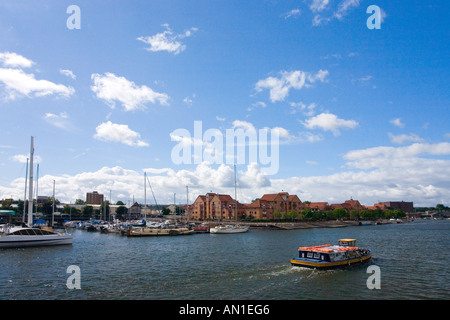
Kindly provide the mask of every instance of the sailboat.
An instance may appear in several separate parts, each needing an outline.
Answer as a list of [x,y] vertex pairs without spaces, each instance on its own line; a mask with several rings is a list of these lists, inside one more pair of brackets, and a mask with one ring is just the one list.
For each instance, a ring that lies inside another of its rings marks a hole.
[[0,248],[34,247],[38,246],[63,245],[72,244],[72,235],[62,232],[56,232],[51,230],[32,227],[33,223],[33,165],[34,143],[33,137],[31,137],[30,160],[29,192],[28,218],[27,225],[24,221],[21,227],[14,226],[6,226],[3,231],[2,235],[0,237]]
[[[167,223],[157,223],[149,221],[148,222],[146,218],[142,221],[145,221],[145,226],[139,227],[131,227],[127,229],[124,233],[129,237],[140,237],[163,236],[189,235],[195,231],[185,227],[172,227]],[[144,197],[145,209],[147,208],[146,199],[146,185],[148,181],[151,191],[157,208],[159,208],[149,180],[144,171]],[[146,216],[146,210],[145,212],[145,218]]]
[[[248,231],[249,230],[249,226],[243,226],[235,224],[229,224],[225,225],[220,225],[210,228],[210,233],[215,234],[228,234],[243,233]],[[235,178],[235,206],[236,220],[237,222],[237,217],[238,213],[237,208],[237,204],[236,183],[236,166],[234,166]]]

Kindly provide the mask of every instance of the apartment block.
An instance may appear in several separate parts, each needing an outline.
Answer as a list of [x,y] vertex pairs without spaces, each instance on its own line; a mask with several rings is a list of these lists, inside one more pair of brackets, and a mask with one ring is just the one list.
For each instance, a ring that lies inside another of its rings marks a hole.
[[274,194],[265,194],[259,199],[257,199],[250,204],[245,205],[246,210],[245,211],[247,217],[252,217],[256,219],[274,219],[274,212],[277,211],[281,213],[286,213],[292,210],[299,212],[304,208],[301,201],[297,195],[290,195],[286,192],[281,192]]
[[104,200],[104,195],[102,194],[100,194],[96,191],[91,192],[93,193],[86,193],[86,203],[89,204],[101,204]]
[[223,219],[228,220],[239,219],[245,216],[245,209],[244,205],[234,200],[230,195],[222,194],[210,193],[205,194],[207,195],[199,195],[195,201],[190,208],[190,217],[193,219],[202,219],[200,220],[208,219],[219,220]]

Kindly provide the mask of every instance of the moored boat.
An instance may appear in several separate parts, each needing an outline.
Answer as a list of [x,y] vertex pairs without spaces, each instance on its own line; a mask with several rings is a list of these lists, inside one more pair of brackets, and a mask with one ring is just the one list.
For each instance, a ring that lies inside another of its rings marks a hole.
[[[29,182],[29,199],[27,223],[25,225],[25,214],[24,212],[22,226],[18,227],[5,225],[0,236],[0,248],[35,247],[54,245],[72,244],[72,235],[62,232],[55,232],[50,228],[46,227],[46,224],[44,220],[38,220],[33,223],[33,168],[34,146],[34,138],[31,136],[30,157]],[[32,226],[35,224],[41,226],[41,228]]]
[[144,227],[142,228],[130,228],[126,231],[126,235],[129,237],[135,237],[158,236],[168,236],[185,235],[189,235],[194,233],[194,230],[182,227],[180,228],[152,228]]
[[248,226],[228,225],[220,225],[209,229],[211,234],[229,234],[242,233],[247,232],[249,228]]
[[192,225],[191,228],[196,233],[208,233],[210,232],[210,228],[209,224],[203,223],[199,225]]
[[338,245],[333,245],[329,244],[307,247],[300,247],[298,250],[300,255],[290,260],[291,265],[295,266],[322,269],[327,269],[353,265],[354,264],[365,262],[370,260],[372,256],[371,250],[357,247],[355,245],[357,239],[338,239]]
[[0,248],[11,248],[34,247],[39,246],[62,245],[72,245],[72,235],[64,232],[57,232],[49,230],[39,228],[21,227],[12,227],[7,229],[0,237]]

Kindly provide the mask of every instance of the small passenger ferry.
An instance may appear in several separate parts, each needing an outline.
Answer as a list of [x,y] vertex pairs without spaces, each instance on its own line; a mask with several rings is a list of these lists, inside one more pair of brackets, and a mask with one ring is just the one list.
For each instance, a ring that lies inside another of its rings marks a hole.
[[295,257],[290,261],[292,266],[306,267],[320,269],[327,269],[353,265],[354,264],[365,262],[370,260],[372,256],[371,250],[357,247],[355,245],[357,239],[338,239],[338,245],[333,245],[329,244],[307,247],[301,247],[298,249],[299,253],[299,257]]

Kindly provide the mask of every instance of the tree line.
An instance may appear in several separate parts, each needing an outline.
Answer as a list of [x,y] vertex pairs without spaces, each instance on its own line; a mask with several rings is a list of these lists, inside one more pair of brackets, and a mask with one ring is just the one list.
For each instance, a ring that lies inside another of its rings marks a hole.
[[[273,212],[274,220],[281,221],[319,221],[342,220],[370,220],[398,218],[402,218],[406,217],[406,213],[403,211],[398,209],[384,210],[379,209],[373,210],[366,209],[362,210],[353,210],[347,211],[342,208],[336,208],[332,210],[323,211],[321,210],[313,210],[309,209],[304,209],[299,212],[292,210],[285,212],[281,212],[277,209]],[[255,221],[258,220],[251,217],[247,217],[243,220],[250,221]]]

